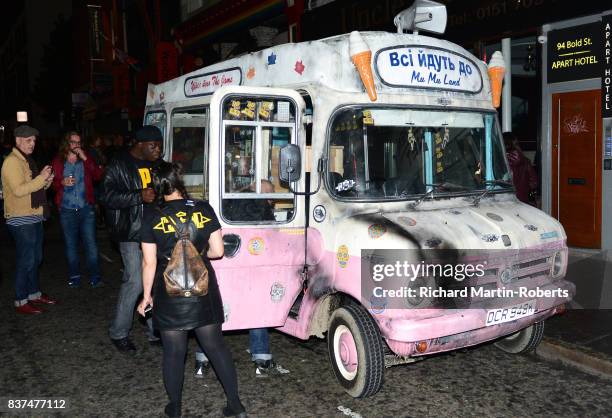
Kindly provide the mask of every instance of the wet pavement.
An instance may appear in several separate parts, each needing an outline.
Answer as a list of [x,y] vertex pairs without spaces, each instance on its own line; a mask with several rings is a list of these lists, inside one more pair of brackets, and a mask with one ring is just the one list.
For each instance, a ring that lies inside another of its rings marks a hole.
[[[272,331],[271,344],[276,360],[291,373],[274,377],[256,378],[248,352],[248,333],[231,333],[226,339],[234,355],[243,402],[252,417],[484,417],[612,417],[612,382],[533,356],[512,356],[486,345],[451,354],[437,355],[416,363],[387,369],[383,388],[377,395],[366,399],[354,399],[345,394],[334,377],[328,359],[326,341],[313,338],[304,342]],[[161,349],[147,344],[143,325],[136,319],[132,337],[140,352],[132,357],[119,354],[107,338],[107,329],[114,310],[120,275],[120,257],[109,245],[102,231],[99,238],[103,269],[107,287],[70,289],[66,285],[66,268],[63,256],[63,245],[57,224],[47,225],[44,263],[41,275],[41,285],[44,291],[61,300],[61,304],[47,308],[43,315],[21,316],[14,313],[12,278],[14,250],[4,228],[0,226],[1,282],[0,316],[4,319],[0,328],[0,397],[25,399],[40,397],[64,398],[69,402],[69,408],[61,416],[147,417],[162,416],[166,398],[161,375]],[[222,388],[212,373],[200,380],[192,376],[195,340],[191,339],[187,362],[183,396],[185,417],[219,417],[224,403]],[[26,411],[25,416],[50,416],[50,411]],[[12,413],[0,413],[4,416],[24,416]],[[564,333],[562,324],[555,332]]]

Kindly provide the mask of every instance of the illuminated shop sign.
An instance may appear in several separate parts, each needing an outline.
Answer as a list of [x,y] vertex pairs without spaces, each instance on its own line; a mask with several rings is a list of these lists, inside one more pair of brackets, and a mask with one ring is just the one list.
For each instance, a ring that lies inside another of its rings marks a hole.
[[218,89],[224,86],[237,85],[241,85],[241,72],[240,68],[233,68],[225,70],[189,77],[185,80],[184,91],[186,97],[191,97],[207,95],[214,93]]
[[386,48],[378,51],[375,57],[375,69],[382,82],[390,87],[405,87],[447,90],[477,93],[482,90],[483,83],[482,76],[476,63],[466,57],[451,51],[434,48],[425,48],[421,46],[409,45]]
[[548,83],[552,83],[601,77],[601,23],[597,22],[589,24],[548,32],[548,52],[547,75]]
[[[602,17],[601,30],[603,34],[602,39],[603,39],[602,70],[601,74],[602,80],[602,117],[607,118],[612,117],[612,15],[606,15]],[[608,156],[612,157],[612,146],[611,148]],[[608,147],[607,142],[605,147]]]

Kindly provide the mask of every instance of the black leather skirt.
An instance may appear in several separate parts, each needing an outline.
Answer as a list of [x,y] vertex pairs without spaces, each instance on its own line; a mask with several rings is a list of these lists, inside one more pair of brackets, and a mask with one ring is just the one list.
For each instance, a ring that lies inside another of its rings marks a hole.
[[154,302],[153,307],[153,322],[155,330],[191,330],[203,326],[213,324],[219,324],[224,322],[223,304],[214,272],[213,268],[209,268],[209,290],[207,295],[199,297],[183,297],[179,296],[171,297],[166,292],[163,277],[163,269],[157,269],[155,279],[153,297]]

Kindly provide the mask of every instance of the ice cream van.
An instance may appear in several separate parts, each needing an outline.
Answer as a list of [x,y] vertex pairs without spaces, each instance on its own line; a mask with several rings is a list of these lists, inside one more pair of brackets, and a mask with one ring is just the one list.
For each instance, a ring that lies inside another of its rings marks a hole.
[[[443,32],[447,19],[443,5],[421,0],[396,17],[397,33],[357,32],[309,42],[280,45],[224,61],[148,88],[144,123],[158,126],[164,134],[164,159],[182,162],[190,195],[210,201],[222,224],[226,256],[214,262],[223,297],[226,330],[268,327],[304,340],[314,336],[327,339],[331,366],[341,386],[353,397],[367,397],[379,391],[386,367],[489,341],[511,354],[533,349],[542,338],[544,320],[561,311],[574,294],[574,286],[564,279],[567,263],[566,235],[561,225],[547,214],[516,200],[492,93],[500,88],[504,64],[497,55],[488,65],[454,43],[417,33],[415,29]],[[464,262],[475,272],[468,295],[459,301],[447,293],[458,283],[469,283],[457,269],[450,276],[441,270],[420,281],[426,275],[402,276],[407,261],[425,269],[436,260],[437,254],[452,253],[452,267]],[[513,293],[515,297],[493,304],[493,295]],[[412,286],[427,290],[424,294],[411,292]]]

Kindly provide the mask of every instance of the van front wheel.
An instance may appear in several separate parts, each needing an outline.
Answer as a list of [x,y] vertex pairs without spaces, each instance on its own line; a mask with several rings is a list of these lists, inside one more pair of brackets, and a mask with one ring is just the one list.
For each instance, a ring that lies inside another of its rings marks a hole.
[[363,307],[351,304],[335,310],[330,320],[328,334],[328,349],[333,370],[336,377],[347,393],[356,398],[362,398],[370,396],[376,393],[382,385],[384,372],[384,349],[382,339],[377,324]]
[[495,342],[495,346],[508,353],[514,354],[527,353],[536,349],[542,339],[544,331],[544,322],[538,322],[520,331]]

